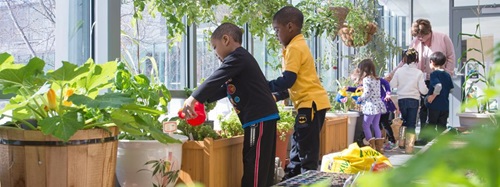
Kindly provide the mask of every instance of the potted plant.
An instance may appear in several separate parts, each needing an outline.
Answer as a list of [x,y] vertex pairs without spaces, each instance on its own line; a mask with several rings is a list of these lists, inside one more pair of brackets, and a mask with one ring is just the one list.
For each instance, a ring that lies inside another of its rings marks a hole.
[[304,0],[297,4],[298,9],[303,10],[305,20],[304,27],[304,33],[307,35],[318,36],[324,34],[333,39],[339,34],[345,45],[354,47],[363,46],[370,42],[373,35],[377,31],[377,27],[374,21],[374,17],[376,14],[375,1],[357,1],[354,3],[349,0],[321,1],[312,0]]
[[288,157],[288,145],[290,140],[290,136],[292,135],[294,131],[293,131],[295,123],[295,115],[293,109],[294,108],[286,108],[285,105],[278,105],[279,111],[280,120],[277,122],[277,126],[276,149],[276,157],[279,157],[281,162],[281,167],[285,169]]
[[[119,136],[117,163],[117,178],[120,185],[129,185],[148,186],[152,184],[160,186],[172,186],[176,183],[181,164],[182,154],[182,144],[176,143],[170,143],[166,144],[159,141],[165,132],[168,124],[160,121],[160,115],[145,115],[132,110],[128,113],[135,113],[140,116],[145,124],[138,124],[130,123],[125,120],[120,121],[122,126],[128,129],[127,131],[122,131]],[[159,110],[163,114],[167,113],[167,106],[171,98],[170,92],[164,84],[151,81],[145,74],[133,74],[127,66],[123,62],[119,62],[115,76],[115,80],[111,90],[115,93],[120,93],[129,95],[136,105],[142,106]],[[170,134],[169,136],[182,142],[186,141],[188,137],[176,134]],[[156,167],[158,169],[163,169],[162,172],[154,172]],[[163,163],[161,167],[156,164]],[[151,174],[145,171],[153,171]],[[168,163],[168,167],[164,166]]]
[[237,186],[241,185],[241,178],[243,175],[243,159],[242,155],[243,145],[243,128],[234,111],[226,118],[220,117],[221,121],[221,129],[218,133],[207,125],[202,125],[194,127],[187,124],[185,120],[178,120],[178,128],[184,134],[189,136],[190,140],[183,144],[183,155],[180,176],[180,182],[187,184],[191,184],[195,182],[200,182],[209,187],[222,186]]
[[[37,57],[33,58],[26,64],[14,63],[13,56],[3,52],[0,56],[0,86],[5,94],[14,94],[9,103],[0,112],[3,117],[8,117],[10,122],[0,127],[1,140],[8,143],[0,145],[3,153],[1,159],[0,177],[5,186],[14,185],[23,180],[28,186],[67,186],[77,183],[95,184],[93,186],[112,186],[114,182],[118,130],[116,126],[125,131],[132,130],[124,124],[136,124],[138,129],[157,134],[144,123],[144,115],[160,115],[161,111],[149,107],[137,105],[127,93],[104,92],[113,84],[117,64],[113,61],[102,64],[95,64],[91,59],[79,66],[64,61],[61,67],[52,71],[44,71],[45,62]],[[158,134],[158,139],[165,142],[179,142],[164,134]],[[86,174],[99,172],[99,179]],[[44,153],[44,157],[32,156],[41,154],[40,150]],[[88,152],[81,156],[80,152]],[[12,184],[4,183],[11,180]]]
[[312,0],[303,0],[297,4],[297,8],[299,8],[304,14],[304,25],[303,27],[305,36],[319,36],[325,34],[333,40],[337,35],[338,31],[343,27],[347,16],[350,11],[350,8],[347,2],[339,1],[331,2]]
[[[494,119],[494,114],[490,107],[494,103],[490,100],[495,97],[492,97],[491,90],[494,85],[495,71],[494,67],[489,67],[490,65],[485,64],[485,52],[483,48],[480,26],[480,24],[477,24],[475,34],[460,33],[461,36],[468,36],[480,41],[478,47],[470,47],[464,50],[461,56],[458,60],[459,65],[464,60],[463,64],[460,70],[462,72],[466,69],[465,76],[465,80],[461,88],[463,101],[466,105],[462,105],[462,112],[457,114],[459,117],[460,125],[465,128],[469,128],[475,125],[491,124]],[[477,56],[480,58],[469,57],[471,56]]]

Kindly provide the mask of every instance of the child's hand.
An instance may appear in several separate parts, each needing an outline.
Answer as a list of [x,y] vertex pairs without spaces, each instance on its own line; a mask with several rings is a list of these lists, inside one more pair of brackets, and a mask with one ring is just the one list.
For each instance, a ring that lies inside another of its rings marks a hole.
[[427,97],[427,101],[430,103],[432,103],[436,96],[437,95],[431,94],[433,95],[430,95]]
[[186,99],[183,105],[182,110],[183,115],[184,113],[185,119],[192,119],[197,117],[197,114],[194,109],[194,105],[197,101],[194,97],[190,96],[190,97]]
[[387,96],[383,99],[386,101],[392,100],[391,99],[391,95],[385,95]]

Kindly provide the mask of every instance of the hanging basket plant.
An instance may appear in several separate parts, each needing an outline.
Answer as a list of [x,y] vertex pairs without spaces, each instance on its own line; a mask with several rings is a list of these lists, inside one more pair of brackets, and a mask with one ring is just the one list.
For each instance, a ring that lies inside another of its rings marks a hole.
[[376,32],[377,31],[377,27],[375,23],[371,22],[370,22],[365,25],[363,30],[362,28],[361,30],[348,26],[342,27],[339,31],[338,33],[346,46],[353,47],[357,47],[366,45],[367,43],[371,41],[373,36]]
[[349,8],[345,7],[330,7],[329,9],[333,14],[333,19],[336,19],[337,24],[335,29],[334,27],[334,33],[336,34],[343,26],[345,22],[347,16],[349,12]]

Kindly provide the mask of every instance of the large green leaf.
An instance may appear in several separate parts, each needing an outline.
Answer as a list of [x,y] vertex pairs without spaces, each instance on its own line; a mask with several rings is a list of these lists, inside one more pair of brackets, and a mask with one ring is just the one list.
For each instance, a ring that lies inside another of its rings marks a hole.
[[96,65],[89,74],[86,80],[85,86],[87,90],[92,91],[96,91],[96,90],[111,86],[110,80],[114,78],[117,67],[117,62],[115,61],[109,61],[108,63]]
[[140,112],[144,112],[150,114],[154,114],[159,115],[164,114],[164,112],[150,107],[138,105],[136,104],[124,104],[123,106],[122,104],[122,109],[123,109],[131,111]]
[[170,136],[169,136],[159,129],[155,128],[149,125],[148,130],[151,134],[152,137],[160,142],[165,144],[172,143],[183,143],[180,140],[173,138]]
[[56,81],[61,81],[61,83],[71,82],[74,79],[85,75],[89,70],[89,64],[86,64],[80,67],[76,65],[69,62],[64,61],[61,63],[63,63],[62,67],[61,67],[56,70],[52,72],[47,73],[48,76],[52,79]]
[[55,116],[43,119],[37,123],[41,126],[41,130],[44,134],[48,135],[50,134],[64,141],[68,141],[71,137],[71,136],[75,134],[77,130],[83,129],[84,125],[83,120],[78,121],[78,112],[74,111],[70,112],[67,112],[60,116]]
[[2,70],[6,68],[10,68],[13,65],[14,59],[10,54],[6,53],[1,53],[0,56],[0,70]]
[[134,76],[134,80],[136,81],[138,85],[144,88],[145,88],[149,87],[150,83],[150,81],[147,76],[146,76],[143,74],[139,74]]
[[0,84],[2,84],[3,89],[17,89],[23,86],[32,84],[32,83],[36,75],[43,74],[43,69],[45,65],[44,61],[40,59],[35,57],[29,61],[27,65],[23,66],[20,68],[12,68],[4,69],[0,71]]
[[125,104],[128,104],[134,102],[134,99],[131,98],[130,95],[121,93],[107,93],[103,95],[99,95],[94,99],[86,96],[75,94],[74,94],[68,98],[68,101],[70,101],[77,105],[84,105],[90,108],[94,108],[105,109],[109,107],[114,108],[118,108]]
[[114,123],[118,125],[125,124],[134,124],[133,126],[137,127],[135,118],[131,114],[124,110],[118,109],[116,110],[115,110],[111,113],[111,117],[112,117]]

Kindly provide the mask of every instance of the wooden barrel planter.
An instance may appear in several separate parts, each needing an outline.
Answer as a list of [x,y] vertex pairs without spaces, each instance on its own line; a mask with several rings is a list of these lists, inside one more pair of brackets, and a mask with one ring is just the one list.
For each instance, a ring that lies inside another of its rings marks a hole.
[[0,127],[0,180],[2,187],[63,187],[67,186],[76,187],[114,187],[117,147],[118,139],[117,141],[118,128],[114,127],[109,128],[109,131],[102,129],[79,130],[67,143],[50,136],[45,135],[40,131],[25,130],[8,127]]

